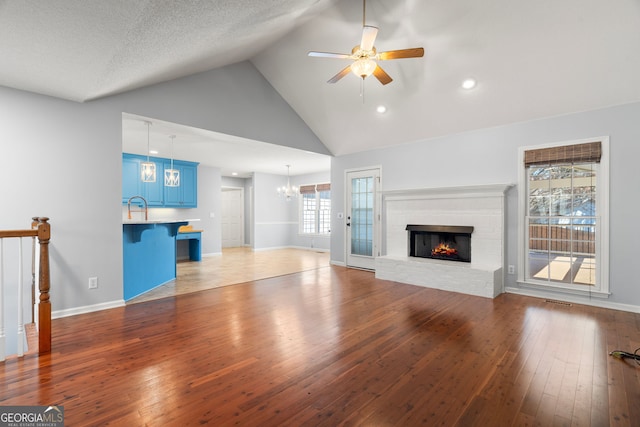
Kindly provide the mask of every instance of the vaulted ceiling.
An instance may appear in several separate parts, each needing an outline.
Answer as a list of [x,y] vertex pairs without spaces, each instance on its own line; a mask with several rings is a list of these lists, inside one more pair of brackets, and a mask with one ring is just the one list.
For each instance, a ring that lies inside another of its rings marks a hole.
[[[394,81],[384,87],[372,76],[363,81],[352,74],[331,85],[326,81],[347,65],[350,60],[307,57],[309,50],[348,53],[361,40],[363,3],[358,0],[238,0],[189,2],[165,0],[116,1],[112,0],[0,0],[0,85],[77,101],[90,100],[249,59],[335,156],[476,129],[640,101],[640,2],[636,0],[540,0],[533,2],[506,0],[367,0],[365,23],[379,27],[375,47],[381,51],[424,46],[425,57],[379,62]],[[474,89],[461,89],[462,80],[472,77],[478,82]],[[378,105],[386,105],[386,113],[375,112]]]

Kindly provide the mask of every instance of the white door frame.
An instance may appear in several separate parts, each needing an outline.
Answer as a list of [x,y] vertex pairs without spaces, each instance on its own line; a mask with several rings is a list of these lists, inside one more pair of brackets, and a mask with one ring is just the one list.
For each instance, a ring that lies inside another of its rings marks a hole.
[[[382,166],[372,166],[369,167],[346,169],[344,173],[345,191],[345,237],[344,242],[345,264],[348,267],[375,270],[375,258],[381,255],[381,235],[382,229],[381,225],[382,195]],[[351,255],[351,234],[350,227],[346,225],[351,217],[351,202],[350,198],[351,194],[351,176],[356,174],[366,176],[368,175],[378,179],[374,179],[374,213],[373,234],[372,245],[373,243],[372,257],[367,257]]]

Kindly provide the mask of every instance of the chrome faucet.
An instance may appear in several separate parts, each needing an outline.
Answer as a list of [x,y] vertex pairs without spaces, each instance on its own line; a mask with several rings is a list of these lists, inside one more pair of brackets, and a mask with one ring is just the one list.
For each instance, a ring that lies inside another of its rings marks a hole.
[[140,199],[143,201],[144,205],[144,209],[145,221],[148,221],[148,205],[146,199],[141,196],[137,195],[129,198],[127,203],[128,209],[128,219],[132,219],[131,214],[131,201],[135,199]]

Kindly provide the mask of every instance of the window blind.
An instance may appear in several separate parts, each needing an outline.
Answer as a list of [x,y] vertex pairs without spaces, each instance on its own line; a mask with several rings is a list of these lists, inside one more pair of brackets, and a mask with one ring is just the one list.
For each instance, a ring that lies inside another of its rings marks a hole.
[[524,151],[524,165],[552,164],[563,163],[594,162],[599,163],[602,155],[602,145],[600,141],[586,143],[530,150]]
[[306,186],[301,186],[299,190],[300,194],[312,194],[316,192],[316,186],[314,185],[304,185]]
[[309,194],[322,191],[330,191],[330,184],[319,184],[315,185],[309,185],[301,186],[299,192],[300,190],[300,194]]

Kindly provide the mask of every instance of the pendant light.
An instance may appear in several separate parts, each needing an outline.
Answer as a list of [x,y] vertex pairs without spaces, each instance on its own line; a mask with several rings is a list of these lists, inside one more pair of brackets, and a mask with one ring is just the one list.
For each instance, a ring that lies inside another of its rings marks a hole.
[[147,126],[147,158],[146,162],[140,162],[141,172],[141,180],[144,182],[156,182],[156,164],[150,161],[149,155],[150,149],[150,127],[152,123],[149,121],[143,121]]
[[171,144],[171,162],[170,169],[164,169],[164,185],[168,187],[176,187],[180,186],[180,174],[178,169],[174,169],[173,160],[174,153],[173,152],[175,135],[171,135],[170,137],[172,141]]
[[296,198],[298,194],[298,187],[290,185],[290,180],[289,171],[290,165],[286,165],[287,169],[287,186],[277,188],[277,192],[281,197],[285,198],[286,201],[290,201],[292,198]]

